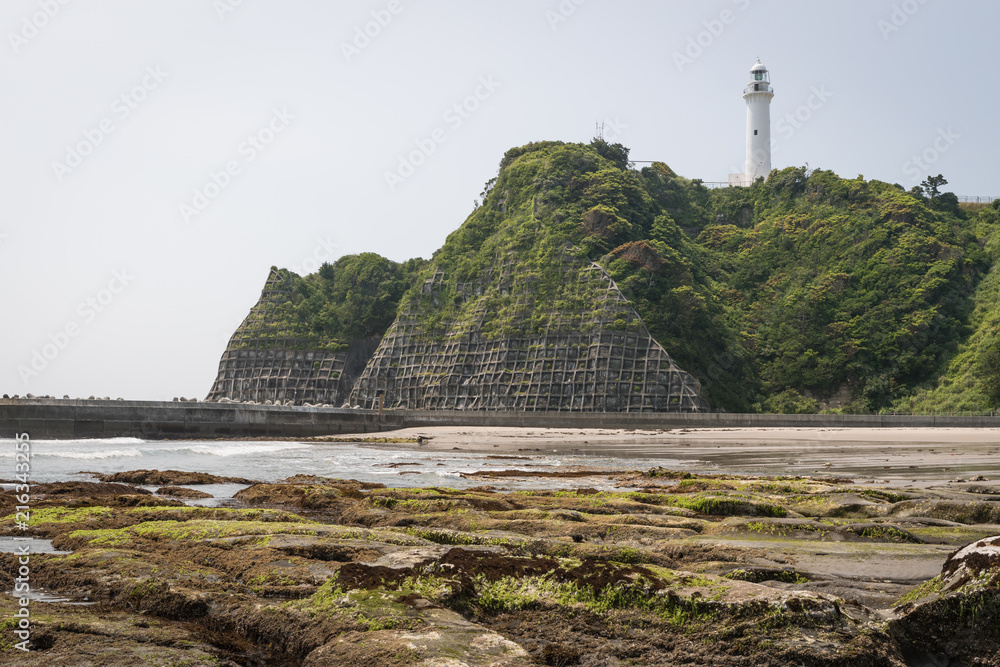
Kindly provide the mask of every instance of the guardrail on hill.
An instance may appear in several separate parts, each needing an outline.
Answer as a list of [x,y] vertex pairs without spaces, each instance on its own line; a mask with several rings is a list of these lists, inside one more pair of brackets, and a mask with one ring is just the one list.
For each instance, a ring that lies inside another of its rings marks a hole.
[[[1000,198],[1000,196],[957,196],[958,203],[985,204],[990,204]],[[701,185],[708,189],[721,189],[731,187],[735,187],[732,183],[726,182],[712,182],[702,181]]]

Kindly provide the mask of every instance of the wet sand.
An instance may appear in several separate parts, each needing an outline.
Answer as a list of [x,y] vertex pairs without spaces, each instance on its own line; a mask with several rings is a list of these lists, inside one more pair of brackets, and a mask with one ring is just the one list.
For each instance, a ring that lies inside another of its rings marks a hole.
[[[855,478],[859,482],[878,480],[879,484],[921,487],[981,475],[993,478],[1000,476],[1000,429],[976,428],[845,429],[817,428],[673,429],[658,430],[556,429],[480,427],[428,427],[356,435],[359,443],[379,438],[422,439],[412,447],[438,451],[517,453],[540,451],[591,456],[662,460],[665,467],[677,462],[694,471],[776,475],[829,475]],[[352,437],[341,433],[339,440]]]

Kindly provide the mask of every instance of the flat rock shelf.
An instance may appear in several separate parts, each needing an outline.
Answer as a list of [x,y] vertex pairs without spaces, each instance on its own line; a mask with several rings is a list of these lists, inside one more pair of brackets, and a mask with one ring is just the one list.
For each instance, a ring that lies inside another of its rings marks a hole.
[[[246,486],[224,507],[201,507],[118,483],[40,484],[35,490],[31,535],[59,550],[32,556],[32,582],[49,594],[33,603],[32,654],[0,642],[3,664],[198,665],[674,665],[866,665],[896,667],[939,664],[997,667],[1000,574],[992,538],[1000,534],[1000,496],[993,481],[943,483],[922,489],[860,485],[845,477],[708,474],[657,468],[638,470],[535,465],[525,456],[483,459],[482,469],[464,474],[477,485],[466,488],[408,488],[307,475]],[[519,475],[531,476],[534,487],[514,491],[504,487]],[[9,618],[18,602],[11,596],[0,597],[0,614]],[[15,498],[8,490],[0,494],[4,515],[14,513]],[[546,489],[545,475],[564,483]],[[64,603],[80,600],[96,602],[92,607]]]

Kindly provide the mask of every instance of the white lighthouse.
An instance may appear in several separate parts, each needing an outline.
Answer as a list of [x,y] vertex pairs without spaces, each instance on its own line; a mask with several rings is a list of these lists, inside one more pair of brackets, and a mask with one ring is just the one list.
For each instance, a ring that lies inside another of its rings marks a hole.
[[749,186],[759,178],[767,178],[771,170],[771,137],[770,104],[774,94],[767,69],[758,59],[751,69],[751,80],[748,84],[743,96],[747,106],[747,132],[745,173],[730,175],[730,184]]

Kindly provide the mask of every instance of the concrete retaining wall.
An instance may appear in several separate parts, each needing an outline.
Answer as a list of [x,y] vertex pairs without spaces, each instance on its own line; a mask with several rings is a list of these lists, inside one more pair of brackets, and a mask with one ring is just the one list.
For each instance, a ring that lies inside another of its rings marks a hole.
[[427,411],[386,410],[382,415],[376,411],[204,403],[54,400],[50,399],[0,400],[0,438],[11,438],[17,433],[27,433],[35,439],[101,438],[130,436],[151,439],[252,437],[257,436],[305,437],[343,433],[364,433],[408,427],[435,426],[477,426],[551,428],[631,428],[636,429],[681,428],[816,427],[835,428],[1000,427],[1000,417],[853,415],[804,415],[606,413]]
[[50,400],[0,400],[0,437],[9,438],[15,433],[27,433],[34,439],[100,438],[129,436],[151,439],[188,438],[217,438],[263,436],[305,437],[328,434],[370,432],[402,427],[402,416],[394,414],[379,415],[371,411],[238,405],[209,403]]

